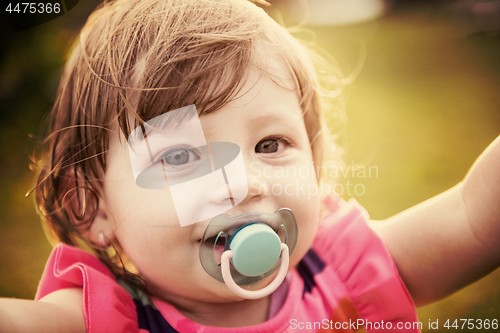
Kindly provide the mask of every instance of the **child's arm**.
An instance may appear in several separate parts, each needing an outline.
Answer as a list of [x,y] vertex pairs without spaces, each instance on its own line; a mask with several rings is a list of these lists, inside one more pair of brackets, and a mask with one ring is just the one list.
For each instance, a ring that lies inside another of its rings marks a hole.
[[500,137],[498,137],[477,160],[462,183],[442,194],[397,215],[381,223],[376,223],[372,225],[382,236],[395,261],[400,274],[417,305],[424,305],[442,298],[479,279],[500,266]]
[[0,298],[0,332],[45,332],[49,333],[86,332],[84,316],[83,315],[83,298],[82,289],[76,288],[70,289],[62,289],[52,293],[37,301]]

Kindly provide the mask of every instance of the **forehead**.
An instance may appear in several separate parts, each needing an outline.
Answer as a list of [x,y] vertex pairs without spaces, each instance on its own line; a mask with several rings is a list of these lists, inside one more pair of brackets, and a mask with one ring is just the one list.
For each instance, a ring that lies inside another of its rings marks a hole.
[[242,99],[247,102],[255,98],[259,95],[267,95],[267,90],[271,89],[274,90],[278,89],[292,92],[299,97],[298,86],[295,76],[291,72],[284,60],[274,53],[268,53],[265,61],[255,61],[246,72],[246,76],[240,83],[236,94],[228,101],[228,105],[238,105]]
[[208,114],[201,115],[200,119],[205,135],[209,138],[225,139],[229,141],[243,143],[245,138],[258,137],[274,134],[288,135],[293,131],[305,132],[303,113],[293,79],[284,66],[274,62],[271,76],[269,72],[264,74],[256,69],[249,71],[247,79],[238,94],[222,108]]
[[[200,115],[208,114],[217,110],[228,104],[241,99],[245,96],[258,94],[256,90],[251,91],[253,86],[258,84],[260,80],[266,78],[275,84],[287,90],[294,91],[299,95],[297,78],[284,56],[278,54],[275,48],[264,42],[258,42],[253,45],[249,61],[244,68],[237,68],[229,64],[222,79],[208,75],[201,76],[199,82],[187,91],[182,91],[183,83],[173,90],[179,90],[177,95],[170,93],[173,89],[161,87],[153,88],[158,90],[157,94],[151,96],[151,88],[144,92],[140,86],[141,77],[147,76],[145,61],[139,61],[133,75],[134,81],[139,87],[127,91],[127,97],[131,107],[126,115],[129,124],[128,129],[123,127],[123,121],[120,121],[120,126],[126,137],[143,123],[155,118],[162,119],[163,122],[176,123],[182,120],[178,116],[170,115],[170,112],[189,105],[196,105],[197,110]],[[173,98],[178,101],[170,103]]]
[[[168,64],[157,68],[155,63],[151,64],[144,59],[137,61],[132,76],[131,88],[126,91],[127,106],[128,112],[118,115],[120,127],[126,137],[141,124],[166,113],[190,105],[196,105],[200,115],[211,113],[221,108],[228,103],[245,95],[251,86],[258,81],[256,77],[266,77],[281,87],[294,91],[299,86],[296,74],[286,56],[270,43],[259,40],[253,42],[251,47],[243,57],[247,61],[232,60],[226,61],[222,59],[216,63],[206,63],[200,59],[193,59],[193,64],[186,63],[175,71]],[[196,70],[188,70],[193,66],[199,68]],[[151,72],[155,73],[156,78],[151,77]],[[195,64],[202,61],[205,65]]]
[[[211,112],[203,112],[196,104],[169,111],[146,122],[132,130],[129,137],[129,143],[150,135],[154,136],[167,134],[167,136],[189,136],[191,132],[198,132],[192,130],[193,123],[199,123],[200,119],[207,134],[217,130],[219,122],[223,121],[226,127],[228,121],[234,123],[237,117],[243,117],[250,122],[246,127],[253,127],[257,124],[271,121],[285,123],[291,120],[296,121],[303,117],[298,100],[299,95],[296,89],[296,83],[286,66],[276,57],[268,59],[265,66],[252,66],[234,97],[221,108]],[[212,119],[215,115],[216,122],[207,122],[207,119]],[[198,117],[196,112],[201,113]]]
[[[283,88],[290,90],[296,90],[298,95],[298,85],[297,78],[290,67],[286,58],[280,55],[275,51],[269,47],[264,46],[260,46],[256,47],[256,51],[252,54],[254,58],[253,63],[254,64],[252,69],[256,69],[256,71],[250,71],[250,74],[259,74],[266,77]],[[245,83],[252,82],[252,77],[248,77]]]

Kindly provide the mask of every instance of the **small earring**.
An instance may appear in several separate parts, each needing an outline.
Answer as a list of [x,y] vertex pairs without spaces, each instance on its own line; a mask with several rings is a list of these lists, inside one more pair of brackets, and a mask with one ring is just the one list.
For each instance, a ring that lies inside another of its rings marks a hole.
[[103,233],[101,233],[103,232],[99,233],[98,238],[99,243],[104,247],[108,247],[108,244]]

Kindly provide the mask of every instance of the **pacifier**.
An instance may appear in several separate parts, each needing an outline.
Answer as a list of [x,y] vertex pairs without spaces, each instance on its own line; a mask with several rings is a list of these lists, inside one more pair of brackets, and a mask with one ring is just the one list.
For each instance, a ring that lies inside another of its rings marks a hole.
[[[200,251],[200,262],[207,273],[216,279],[225,283],[232,292],[241,297],[248,299],[257,299],[267,296],[279,287],[287,274],[289,258],[295,247],[297,240],[297,227],[294,215],[290,209],[282,208],[273,213],[249,213],[233,217],[226,215],[219,215],[212,219],[205,231],[201,240]],[[246,290],[240,287],[259,281],[274,273],[279,268],[277,276],[270,284],[262,289],[254,291]]]

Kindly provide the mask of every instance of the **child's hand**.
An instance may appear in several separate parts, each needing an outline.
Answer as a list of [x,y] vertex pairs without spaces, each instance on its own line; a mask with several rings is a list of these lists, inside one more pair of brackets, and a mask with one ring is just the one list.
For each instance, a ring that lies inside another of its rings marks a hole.
[[400,274],[417,305],[423,305],[440,299],[479,279],[500,266],[500,137],[498,137],[486,150],[474,164],[464,181],[446,192],[380,223],[375,223],[374,227],[382,236],[395,261]]

